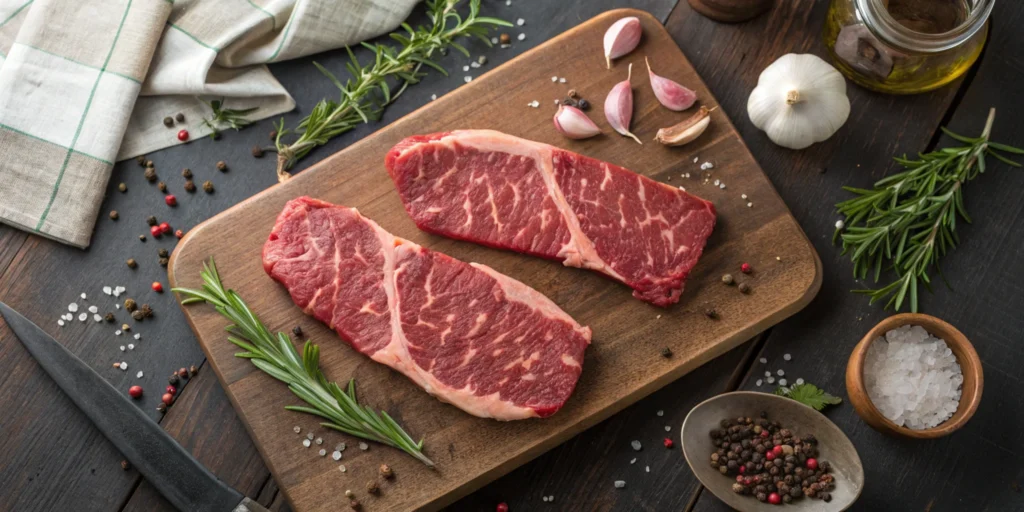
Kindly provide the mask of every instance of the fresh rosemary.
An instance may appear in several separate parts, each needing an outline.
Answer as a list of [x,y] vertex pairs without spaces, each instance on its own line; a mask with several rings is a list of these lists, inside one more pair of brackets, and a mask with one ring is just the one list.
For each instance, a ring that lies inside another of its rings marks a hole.
[[971,222],[964,205],[962,186],[986,170],[986,156],[991,156],[1008,165],[1020,167],[1018,163],[1000,153],[1024,154],[1024,150],[989,141],[995,113],[992,108],[981,135],[976,138],[965,137],[942,128],[946,135],[966,145],[961,147],[950,147],[919,155],[917,159],[894,158],[905,170],[876,182],[873,189],[843,188],[857,196],[836,204],[838,212],[845,217],[845,227],[836,230],[833,240],[842,239],[843,254],[849,254],[854,266],[854,276],[862,280],[873,270],[875,283],[879,281],[883,269],[892,269],[897,279],[880,288],[853,291],[870,297],[870,304],[888,298],[885,308],[893,307],[898,311],[907,300],[911,311],[918,311],[918,288],[921,284],[930,291],[932,266],[941,277],[938,261],[946,252],[960,244],[956,229],[958,218]]
[[347,48],[351,62],[345,65],[352,76],[343,83],[333,74],[318,63],[313,64],[340,89],[340,98],[336,101],[328,99],[321,100],[293,131],[299,136],[294,141],[286,142],[282,138],[292,131],[285,128],[283,118],[277,125],[276,149],[278,153],[277,172],[280,181],[286,181],[290,176],[287,170],[316,147],[326,144],[329,140],[352,129],[360,124],[379,119],[385,107],[398,98],[410,84],[416,84],[426,73],[420,70],[425,65],[447,76],[443,67],[431,60],[434,53],[452,48],[469,57],[469,51],[454,40],[464,36],[475,36],[489,46],[488,31],[491,26],[512,26],[508,22],[495,18],[479,16],[480,0],[469,0],[469,14],[464,17],[455,9],[461,0],[428,0],[426,4],[432,26],[414,28],[403,22],[402,30],[390,34],[390,38],[398,42],[398,47],[379,44],[361,43],[375,55],[373,61],[365,65],[360,63],[350,48]]
[[201,289],[173,288],[184,296],[183,305],[206,302],[214,306],[217,311],[231,322],[226,329],[229,341],[244,350],[234,356],[249,359],[258,369],[287,384],[292,393],[305,402],[309,406],[287,406],[286,409],[319,416],[327,420],[322,426],[344,432],[354,436],[401,449],[430,467],[435,464],[422,453],[423,441],[415,442],[397,422],[384,411],[377,412],[357,401],[354,380],[350,380],[345,391],[337,383],[328,381],[319,367],[319,347],[309,341],[305,342],[301,356],[285,333],[278,332],[275,337],[233,290],[225,289],[212,257],[209,264],[205,264],[201,274],[204,284]]
[[223,97],[219,100],[213,100],[205,103],[211,108],[212,116],[210,119],[203,119],[203,124],[212,130],[210,137],[215,139],[219,137],[221,129],[231,128],[237,131],[253,122],[243,117],[259,109],[256,107],[245,109],[227,109],[223,108]]

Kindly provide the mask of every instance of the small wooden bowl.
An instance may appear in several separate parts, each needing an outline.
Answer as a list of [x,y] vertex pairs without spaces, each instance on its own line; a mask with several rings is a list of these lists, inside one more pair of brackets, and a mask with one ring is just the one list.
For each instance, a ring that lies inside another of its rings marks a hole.
[[[740,391],[715,396],[695,406],[685,418],[681,431],[682,448],[689,466],[703,485],[727,505],[742,512],[770,512],[784,509],[795,512],[839,512],[847,509],[857,500],[864,486],[864,473],[863,466],[855,447],[841,430],[824,415],[813,409],[791,399],[767,393]],[[782,507],[757,501],[753,496],[736,494],[731,488],[734,478],[721,475],[718,471],[710,466],[709,458],[714,449],[709,433],[724,418],[756,416],[762,411],[767,412],[770,420],[779,422],[799,435],[813,434],[819,440],[820,458],[830,463],[836,486],[830,502],[804,498]]]
[[[854,349],[849,359],[846,374],[846,387],[850,401],[858,415],[867,423],[880,432],[906,438],[931,439],[945,436],[961,428],[975,413],[980,402],[983,388],[983,373],[981,361],[974,348],[965,335],[947,322],[925,314],[908,313],[891,316],[882,321],[866,334]],[[863,377],[864,360],[869,347],[875,340],[891,330],[905,325],[919,325],[931,334],[945,341],[960,364],[963,375],[962,392],[958,408],[951,418],[931,429],[916,430],[897,425],[882,415],[872,402],[867,393]]]

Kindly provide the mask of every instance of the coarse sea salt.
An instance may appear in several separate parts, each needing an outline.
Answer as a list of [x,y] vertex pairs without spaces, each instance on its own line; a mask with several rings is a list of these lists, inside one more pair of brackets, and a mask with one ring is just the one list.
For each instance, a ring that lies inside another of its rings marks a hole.
[[951,350],[943,340],[933,336],[920,326],[908,325],[891,330],[873,342],[866,353],[863,373],[866,390],[873,403],[884,416],[898,425],[917,430],[932,428],[949,419],[957,409],[961,395],[963,380],[962,370]]

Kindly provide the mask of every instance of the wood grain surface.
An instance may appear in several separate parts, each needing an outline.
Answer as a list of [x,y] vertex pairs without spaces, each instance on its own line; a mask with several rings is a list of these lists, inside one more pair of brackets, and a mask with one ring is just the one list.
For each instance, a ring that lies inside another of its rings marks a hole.
[[[224,322],[207,307],[186,308],[186,314],[213,366],[279,484],[297,510],[330,510],[344,504],[337,488],[374,478],[381,462],[394,466],[400,485],[385,485],[382,496],[363,505],[381,510],[438,508],[538,455],[797,311],[812,298],[820,283],[820,263],[813,249],[723,114],[713,114],[712,126],[699,141],[680,150],[636,143],[612,134],[562,146],[619,165],[683,187],[715,203],[721,218],[706,253],[690,278],[681,303],[664,311],[631,298],[629,289],[592,273],[549,262],[427,235],[417,230],[405,213],[382,164],[385,151],[405,136],[461,128],[494,128],[533,140],[560,141],[550,121],[554,101],[570,87],[596,102],[625,75],[629,62],[638,67],[646,54],[661,73],[694,87],[705,105],[716,105],[713,97],[656,19],[640,11],[610,11],[556,38],[360,142],[284,184],[248,200],[194,229],[178,248],[171,263],[172,284],[196,287],[200,265],[209,257],[217,258],[226,285],[237,290],[271,327],[284,331],[296,323],[323,347],[321,363],[330,378],[343,381],[352,375],[362,386],[362,398],[389,411],[415,436],[426,436],[428,454],[439,463],[436,471],[386,448],[345,452],[346,475],[331,460],[318,458],[291,429],[297,424],[309,431],[313,419],[282,410],[293,402],[286,389],[233,355],[235,350],[223,337]],[[575,394],[563,410],[550,419],[504,423],[472,417],[427,395],[403,377],[354,352],[292,304],[285,291],[263,273],[259,251],[284,202],[305,194],[357,208],[394,234],[467,261],[480,261],[539,290],[596,332]],[[607,26],[624,15],[640,16],[646,34],[640,48],[607,71],[600,64],[600,40]],[[649,141],[658,128],[676,123],[685,116],[659,107],[643,73],[634,69],[635,108],[634,131]],[[753,285],[749,296],[721,284],[720,276],[728,271]],[[693,158],[716,164],[706,181]],[[324,433],[325,447],[353,439]],[[744,260],[756,270],[750,277],[737,272]],[[721,319],[709,320],[702,311],[714,307]],[[551,83],[551,75],[566,75],[568,84]],[[667,360],[659,354],[666,346],[677,355]],[[732,186],[723,190],[710,182],[717,179]],[[535,99],[545,108],[526,107]],[[739,197],[746,192],[753,207]],[[597,106],[592,116],[604,117]]]

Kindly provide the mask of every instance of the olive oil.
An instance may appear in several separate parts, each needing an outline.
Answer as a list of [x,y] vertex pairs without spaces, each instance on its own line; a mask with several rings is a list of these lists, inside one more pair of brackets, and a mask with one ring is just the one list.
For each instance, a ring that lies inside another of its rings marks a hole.
[[[982,0],[832,0],[822,36],[837,68],[850,79],[863,86],[878,91],[899,94],[911,94],[932,90],[947,84],[960,76],[978,59],[987,36],[987,19],[972,20],[971,13]],[[915,34],[922,40],[960,33],[970,23],[984,24],[957,44],[945,50],[937,51],[924,45],[914,45]],[[867,26],[872,17],[856,12],[868,2],[882,14],[887,14],[900,25],[894,28],[892,22]],[[907,45],[899,46],[889,42],[892,38],[885,36],[897,31]]]

